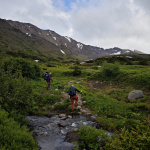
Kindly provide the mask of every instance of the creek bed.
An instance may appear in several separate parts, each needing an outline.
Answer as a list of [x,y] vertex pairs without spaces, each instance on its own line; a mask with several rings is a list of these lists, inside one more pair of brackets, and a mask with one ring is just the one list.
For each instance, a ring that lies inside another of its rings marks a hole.
[[37,142],[41,150],[73,150],[74,146],[73,144],[65,141],[66,135],[68,133],[72,131],[76,131],[76,130],[81,128],[84,125],[97,127],[97,123],[92,121],[87,120],[87,118],[83,116],[79,115],[73,117],[60,117],[57,115],[50,118],[42,116],[27,116],[28,123],[28,127],[32,130],[33,134],[33,136]]

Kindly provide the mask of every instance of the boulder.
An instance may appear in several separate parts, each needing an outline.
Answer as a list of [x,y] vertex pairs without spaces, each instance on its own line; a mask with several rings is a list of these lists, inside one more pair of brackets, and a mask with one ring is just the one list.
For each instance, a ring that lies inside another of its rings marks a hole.
[[128,96],[128,100],[131,100],[129,101],[136,99],[143,98],[144,96],[142,91],[140,90],[133,90],[135,91],[131,91]]

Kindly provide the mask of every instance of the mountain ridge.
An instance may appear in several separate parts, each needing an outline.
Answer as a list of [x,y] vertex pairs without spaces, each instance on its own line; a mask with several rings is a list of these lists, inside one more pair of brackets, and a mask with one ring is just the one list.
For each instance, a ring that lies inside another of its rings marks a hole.
[[[138,51],[135,51],[137,52],[127,49],[123,49],[116,47],[108,49],[101,48],[96,46],[86,45],[71,38],[67,36],[62,36],[57,33],[54,31],[47,29],[48,30],[43,30],[34,25],[30,23],[23,23],[18,21],[14,21],[10,20],[0,19],[1,28],[0,29],[6,31],[7,34],[11,33],[12,39],[11,37],[11,41],[13,39],[17,41],[20,40],[20,42],[21,42],[27,46],[22,46],[22,48],[20,48],[20,51],[24,51],[26,49],[30,49],[30,53],[34,53],[38,55],[42,55],[46,57],[54,57],[52,56],[61,57],[69,57],[85,59],[93,59],[104,56],[117,54],[132,53],[142,53]],[[3,26],[8,26],[9,30],[5,28],[5,30],[2,26],[2,22],[4,25]],[[9,51],[14,51],[12,47],[13,46],[7,46],[10,47]],[[9,42],[7,42],[7,45],[9,45]],[[4,32],[3,35],[4,37]],[[9,36],[8,37],[10,40]],[[26,47],[28,48],[23,48]]]

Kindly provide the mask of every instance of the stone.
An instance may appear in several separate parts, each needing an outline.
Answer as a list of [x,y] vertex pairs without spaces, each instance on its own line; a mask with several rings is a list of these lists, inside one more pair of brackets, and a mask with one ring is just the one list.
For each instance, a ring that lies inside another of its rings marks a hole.
[[75,84],[80,84],[80,82],[76,82]]
[[58,125],[61,127],[65,127],[66,125],[67,124],[63,121],[59,122],[58,121]]
[[79,129],[75,128],[74,127],[73,131],[77,131]]
[[86,113],[86,110],[81,109],[80,111],[83,113]]
[[86,101],[83,101],[83,104],[86,104]]
[[77,109],[81,109],[81,106],[77,106]]
[[45,132],[39,132],[40,135],[47,135],[49,133]]
[[140,90],[133,90],[135,91],[131,91],[128,96],[128,100],[130,101],[136,99],[143,98],[144,96],[143,92]]
[[70,115],[68,115],[68,118],[72,118],[72,116]]
[[64,117],[62,118],[66,117],[66,114],[60,114],[59,117],[61,118]]

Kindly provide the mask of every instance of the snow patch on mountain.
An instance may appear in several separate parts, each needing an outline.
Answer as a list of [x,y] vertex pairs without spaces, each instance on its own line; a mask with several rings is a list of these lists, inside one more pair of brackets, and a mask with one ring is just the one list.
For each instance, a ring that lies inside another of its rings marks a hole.
[[109,55],[117,55],[121,54],[121,51],[116,52]]
[[70,42],[71,42],[71,38],[70,38],[66,36],[64,37]]
[[27,33],[25,34],[31,37],[31,34]]
[[77,43],[77,47],[80,49],[84,48],[82,47],[84,46],[80,43]]
[[68,46],[66,45],[68,44],[64,43],[66,47]]
[[64,55],[65,53],[63,50],[60,50]]
[[55,41],[56,39],[56,37],[52,37],[54,38]]

